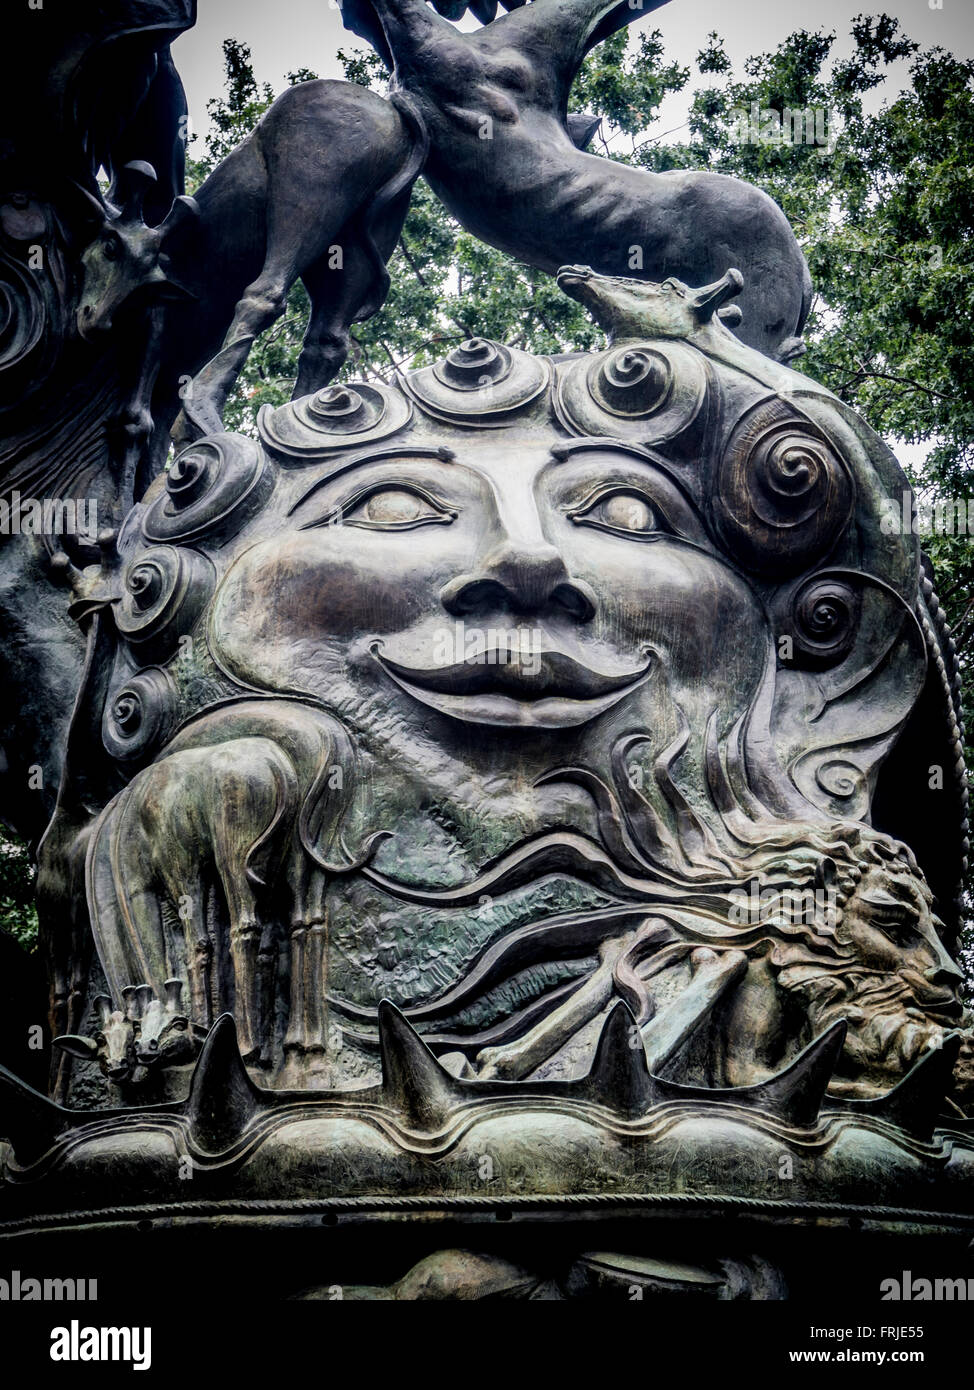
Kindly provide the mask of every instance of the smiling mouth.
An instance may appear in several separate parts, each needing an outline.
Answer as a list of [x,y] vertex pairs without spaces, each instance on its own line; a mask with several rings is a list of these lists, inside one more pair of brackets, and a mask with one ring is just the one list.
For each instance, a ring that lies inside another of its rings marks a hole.
[[467,722],[516,727],[551,728],[568,727],[587,722],[613,706],[648,677],[652,668],[652,653],[639,670],[613,674],[599,672],[556,650],[529,652],[501,647],[487,648],[472,659],[430,668],[411,668],[383,655],[377,643],[370,650],[384,670],[406,693],[439,712]]

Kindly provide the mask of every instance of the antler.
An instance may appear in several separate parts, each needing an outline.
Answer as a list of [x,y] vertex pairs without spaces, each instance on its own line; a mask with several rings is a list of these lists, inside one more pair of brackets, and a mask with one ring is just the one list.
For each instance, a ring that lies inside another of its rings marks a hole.
[[125,164],[118,174],[112,188],[113,200],[121,206],[121,220],[125,222],[144,221],[144,200],[157,182],[156,170],[145,161],[137,160]]
[[180,195],[174,201],[164,221],[160,224],[158,229],[162,234],[163,240],[178,228],[200,218],[200,208],[195,199],[188,195]]
[[708,322],[716,312],[723,322],[739,322],[742,314],[737,306],[733,306],[728,310],[721,308],[727,301],[742,292],[745,277],[735,267],[727,270],[720,280],[692,292],[691,297],[692,310],[697,321],[701,323]]
[[77,198],[82,207],[82,211],[86,218],[94,218],[99,224],[115,220],[119,215],[119,209],[115,207],[101,195],[100,190],[94,193],[90,189],[76,180],[72,179],[67,181],[66,187],[70,190],[71,195]]
[[114,1005],[112,999],[108,995],[100,994],[93,1001],[96,1010],[100,1021],[103,1028],[109,1024],[114,1009]]
[[[115,199],[120,205],[120,212],[113,209],[110,203],[104,203],[103,212],[125,223],[144,222],[144,206],[146,198],[158,182],[156,173],[152,165],[142,160],[128,162],[121,170],[112,189]],[[183,225],[200,217],[200,209],[195,199],[187,195],[180,195],[173,202],[164,220],[156,229],[160,234],[160,241]],[[81,189],[93,204],[95,200],[85,190]]]
[[164,982],[164,987],[166,999],[165,1007],[167,1014],[180,1014],[182,1010],[182,997],[183,981],[174,978]]

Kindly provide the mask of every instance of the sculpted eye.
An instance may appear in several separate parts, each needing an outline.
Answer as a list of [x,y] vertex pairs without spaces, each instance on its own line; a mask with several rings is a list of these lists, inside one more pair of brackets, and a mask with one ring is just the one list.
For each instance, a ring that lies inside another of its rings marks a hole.
[[119,239],[114,236],[109,236],[104,239],[103,244],[103,254],[105,258],[111,261],[119,259],[121,252],[121,245]]
[[455,518],[456,512],[445,509],[424,493],[401,486],[387,486],[377,488],[360,498],[345,510],[343,518],[346,523],[379,529],[406,529],[429,523],[448,523]]
[[603,494],[583,508],[569,513],[570,519],[577,524],[590,525],[616,534],[640,537],[670,531],[662,512],[643,495],[634,491],[619,489]]
[[881,890],[865,891],[861,896],[861,909],[868,920],[891,940],[898,945],[910,940],[915,935],[919,914],[915,905],[900,900]]

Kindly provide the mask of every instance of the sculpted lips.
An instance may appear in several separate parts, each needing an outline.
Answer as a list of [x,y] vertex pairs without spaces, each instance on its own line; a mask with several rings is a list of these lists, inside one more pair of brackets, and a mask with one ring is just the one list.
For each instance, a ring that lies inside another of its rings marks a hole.
[[651,660],[637,670],[612,674],[597,671],[558,650],[530,652],[489,646],[473,659],[425,668],[413,668],[388,658],[375,644],[373,654],[393,680],[410,695],[442,713],[470,722],[527,727],[562,727],[585,722],[609,708],[649,675]]
[[902,977],[910,987],[914,997],[928,1015],[937,1021],[950,1023],[956,1021],[964,1012],[963,1004],[952,991],[932,988],[930,983],[918,972],[908,967],[901,971]]

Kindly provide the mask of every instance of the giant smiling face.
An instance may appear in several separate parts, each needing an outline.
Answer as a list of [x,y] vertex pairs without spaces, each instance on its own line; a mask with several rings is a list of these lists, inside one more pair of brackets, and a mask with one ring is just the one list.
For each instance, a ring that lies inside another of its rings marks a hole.
[[638,449],[600,439],[558,440],[551,430],[511,427],[476,434],[443,426],[437,447],[407,440],[320,472],[290,509],[285,528],[245,549],[228,569],[214,599],[209,627],[211,647],[228,673],[260,688],[313,695],[354,725],[368,724],[376,706],[416,729],[434,726],[440,743],[489,746],[502,762],[504,740],[520,730],[539,749],[590,744],[596,729],[673,727],[673,703],[693,725],[716,712],[724,728],[749,705],[769,656],[766,621],[751,588],[715,549],[689,499],[658,463]]

